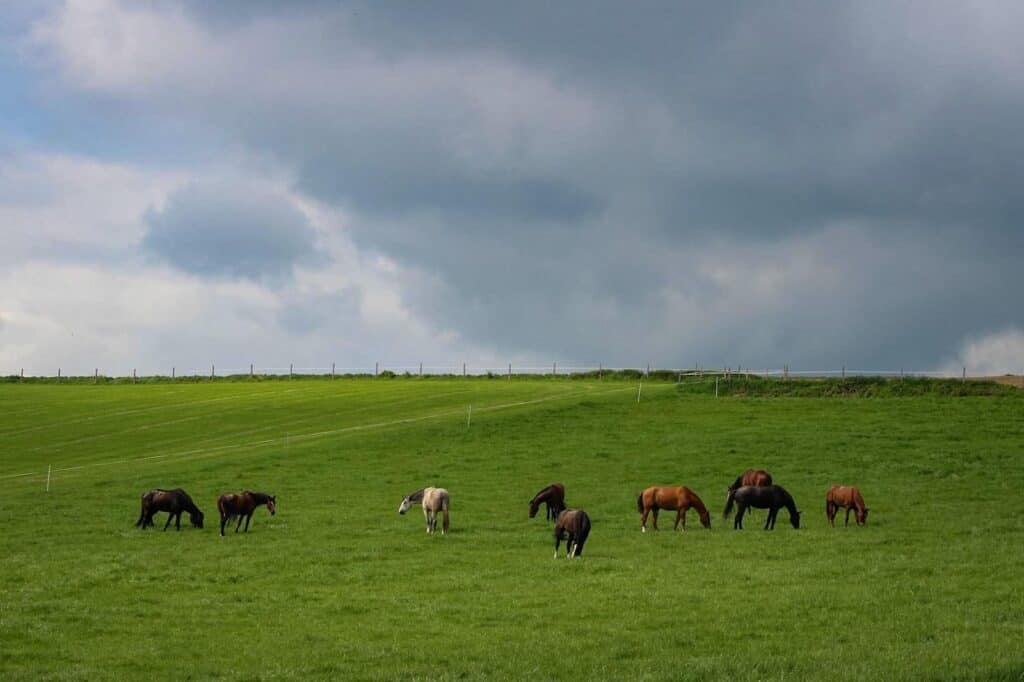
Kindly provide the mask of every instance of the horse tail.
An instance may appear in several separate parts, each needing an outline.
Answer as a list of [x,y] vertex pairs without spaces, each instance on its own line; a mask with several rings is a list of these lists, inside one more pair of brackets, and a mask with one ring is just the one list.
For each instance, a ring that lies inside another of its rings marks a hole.
[[589,535],[591,528],[591,522],[589,516],[585,511],[581,511],[580,515],[578,532],[575,542],[574,556],[581,556],[583,551],[584,545]]
[[448,533],[449,527],[449,500],[447,496],[443,500],[442,505],[443,519],[443,523],[442,527],[444,535]]
[[642,493],[638,496],[637,501],[637,510],[639,513],[643,513],[644,509],[643,500],[643,493]]
[[140,507],[140,515],[134,527],[142,528],[144,523],[146,512],[145,495],[143,495]]
[[732,512],[735,500],[735,490],[730,490],[727,498],[727,502],[723,514],[723,519],[728,519]]
[[742,484],[743,475],[739,475],[735,480],[732,485],[727,489],[732,491],[741,487],[743,483]]

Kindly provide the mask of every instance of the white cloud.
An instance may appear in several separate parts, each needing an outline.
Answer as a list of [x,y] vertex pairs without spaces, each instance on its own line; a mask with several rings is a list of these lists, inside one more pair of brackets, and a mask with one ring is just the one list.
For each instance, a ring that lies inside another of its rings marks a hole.
[[1013,374],[1024,375],[1024,330],[1010,329],[969,340],[965,343],[959,356],[955,361],[948,363],[944,369],[946,373],[957,375],[965,368],[969,376],[993,376],[1005,374]]

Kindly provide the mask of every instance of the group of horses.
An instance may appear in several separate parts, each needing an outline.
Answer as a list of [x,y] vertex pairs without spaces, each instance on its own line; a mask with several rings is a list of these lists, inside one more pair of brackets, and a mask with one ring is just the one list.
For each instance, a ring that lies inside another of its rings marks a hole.
[[[799,529],[801,516],[792,495],[774,482],[768,471],[750,469],[742,474],[728,487],[724,516],[727,520],[735,508],[734,529],[742,529],[744,516],[750,508],[768,509],[764,529],[773,530],[779,510],[786,507],[793,528]],[[565,501],[565,486],[554,482],[541,490],[529,501],[529,518],[535,518],[542,504],[546,507],[546,519],[554,522],[555,558],[562,542],[566,541],[566,558],[580,557],[591,530],[591,519],[585,510],[568,508]],[[642,491],[637,498],[637,510],[641,515],[641,531],[645,532],[650,517],[654,530],[658,530],[658,515],[661,510],[676,511],[674,529],[686,529],[686,515],[690,508],[695,508],[703,528],[711,528],[711,516],[700,497],[687,486],[651,486]],[[179,488],[174,490],[156,489],[142,494],[140,516],[135,526],[144,529],[153,525],[153,516],[160,511],[169,513],[163,530],[174,520],[179,531],[181,516],[186,511],[193,526],[202,529],[204,515],[185,491]],[[266,493],[247,491],[222,494],[217,501],[222,537],[227,523],[234,518],[239,519],[234,532],[238,533],[244,519],[246,533],[255,509],[265,505],[272,516],[276,513],[276,497]],[[450,525],[450,496],[447,489],[426,486],[403,497],[397,513],[404,515],[415,503],[422,506],[428,535],[436,532],[439,514],[443,518],[441,532],[447,535]],[[858,488],[833,484],[826,493],[826,516],[832,527],[840,509],[846,508],[845,525],[849,525],[850,511],[855,512],[856,525],[865,525],[869,511]]]
[[[140,515],[135,527],[144,529],[153,525],[153,516],[159,512],[168,512],[164,528],[165,532],[174,518],[177,531],[181,528],[181,514],[187,512],[192,526],[203,529],[204,514],[195,504],[190,496],[181,488],[171,490],[161,489],[150,490],[142,495]],[[245,522],[245,532],[248,532],[250,521],[255,510],[261,506],[266,506],[271,515],[276,515],[276,496],[261,492],[246,491],[221,494],[217,500],[217,507],[220,514],[220,535],[224,537],[224,530],[227,523],[234,518],[238,519],[235,532],[239,532],[243,519]]]
[[[740,530],[746,512],[751,508],[768,510],[764,530],[773,530],[779,510],[786,507],[793,528],[799,529],[801,515],[791,494],[782,487],[774,484],[771,474],[767,471],[750,469],[742,474],[728,487],[724,518],[728,519],[735,507],[734,529]],[[534,519],[543,503],[546,507],[546,519],[555,521],[554,537],[556,558],[561,540],[567,540],[567,557],[579,556],[591,529],[590,517],[582,510],[568,509],[565,502],[565,486],[560,483],[553,483],[540,490],[529,502],[529,517]],[[697,510],[703,528],[711,528],[711,516],[701,498],[687,486],[651,486],[642,491],[637,498],[637,510],[641,515],[641,531],[646,532],[648,519],[651,519],[654,530],[658,529],[658,515],[660,510],[676,511],[674,529],[685,530],[687,513],[691,507]],[[866,524],[868,511],[858,487],[832,485],[826,493],[826,516],[832,527],[840,508],[846,508],[846,524],[848,527],[850,511],[854,511],[857,526]]]

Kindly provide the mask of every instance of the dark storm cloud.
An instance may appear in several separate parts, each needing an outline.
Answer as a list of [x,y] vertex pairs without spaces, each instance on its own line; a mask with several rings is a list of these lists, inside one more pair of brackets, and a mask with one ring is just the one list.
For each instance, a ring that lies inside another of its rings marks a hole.
[[[1024,110],[1024,11],[1013,3],[796,3],[770,8],[738,3],[354,4],[311,3],[306,12],[317,20],[296,28],[295,15],[269,3],[192,4],[191,17],[228,45],[253,26],[289,25],[278,62],[249,65],[241,58],[214,94],[199,90],[169,105],[174,115],[194,116],[293,169],[297,190],[349,212],[347,227],[359,246],[389,255],[404,267],[406,302],[434,324],[501,351],[609,362],[819,364],[933,365],[956,352],[965,337],[1024,323],[1011,294],[1024,286],[1024,270],[1014,264],[1024,250],[1024,136],[1019,135],[1019,112]],[[272,240],[254,260],[288,268],[299,257]],[[233,48],[259,62],[264,43],[241,43]],[[199,264],[198,270],[217,271],[223,264]]]
[[147,230],[142,241],[143,250],[183,271],[203,277],[242,278],[274,282],[288,278],[296,265],[317,263],[323,260],[316,249],[314,232],[305,216],[284,197],[234,185],[219,183],[187,186],[173,194],[162,209],[150,211],[146,216]]

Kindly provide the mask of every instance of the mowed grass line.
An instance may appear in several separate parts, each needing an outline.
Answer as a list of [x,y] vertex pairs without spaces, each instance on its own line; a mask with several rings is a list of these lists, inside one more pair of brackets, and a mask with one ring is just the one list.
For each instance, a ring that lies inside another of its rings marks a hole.
[[[477,399],[500,405],[560,390],[564,399],[475,414],[467,429],[461,393],[438,400],[454,414],[367,430],[340,431],[250,453],[77,471],[44,495],[39,480],[0,483],[0,678],[348,678],[361,679],[497,677],[673,679],[884,678],[1018,679],[1023,670],[1024,604],[1019,581],[1024,525],[1013,509],[1024,480],[1021,401],[1004,399],[722,400],[678,396],[671,386],[646,386],[640,405],[626,385],[450,380],[429,387],[438,394],[472,385]],[[747,466],[765,466],[793,493],[804,513],[806,528],[792,532],[783,511],[773,534],[757,530],[763,512],[736,533],[720,521],[725,486]],[[590,511],[595,531],[582,562],[552,561],[549,523],[526,519],[526,500],[553,479],[566,483],[569,502]],[[700,493],[715,515],[713,530],[671,534],[671,515],[662,513],[662,532],[639,534],[635,495],[650,483],[685,483]],[[342,386],[319,430],[332,432],[350,404],[355,422],[371,414],[394,421],[429,412],[412,382],[398,380],[352,395]],[[135,531],[139,492],[157,485],[182,485],[209,515],[205,531]],[[215,493],[240,487],[264,488],[279,495],[280,511],[273,519],[258,511],[249,535],[218,538],[212,522]],[[394,513],[402,493],[433,482],[453,491],[452,535],[427,538],[419,511],[406,518]],[[826,528],[823,493],[831,481],[861,485],[872,511],[867,528]],[[287,421],[288,399],[261,410],[218,409],[222,439],[266,420]],[[82,459],[103,460],[110,443],[83,442]],[[316,408],[296,399],[297,418],[314,429]],[[146,431],[118,435],[144,448]],[[218,395],[197,384],[193,397]],[[19,455],[2,440],[5,460]],[[0,387],[0,400],[21,388]]]
[[[252,396],[238,392],[238,385],[227,385],[231,393],[219,397],[83,416],[69,424],[53,423],[44,430],[26,427],[0,434],[0,443],[19,452],[19,458],[8,464],[33,462],[54,466],[55,472],[171,456],[186,456],[207,450],[264,445],[321,434],[392,424],[395,420],[432,418],[468,408],[476,398],[478,414],[500,406],[487,403],[488,397],[471,384],[464,384],[456,390],[444,390],[426,383],[406,383],[377,396],[381,383],[355,382],[360,385],[331,390],[310,381],[311,391],[283,390],[286,399],[253,403]],[[511,387],[502,394],[506,398],[519,396],[522,403],[555,399],[567,394],[591,391],[596,387],[561,383]],[[44,472],[8,472],[0,464],[0,479],[22,477]],[[185,417],[168,418],[166,410],[185,412]],[[256,398],[276,398],[259,391]],[[260,434],[271,434],[266,438],[249,438]],[[211,387],[192,385],[193,390]],[[324,424],[337,425],[325,431]],[[75,427],[75,434],[67,430],[68,426]],[[97,454],[106,458],[94,462]],[[191,421],[186,429],[180,426]]]

